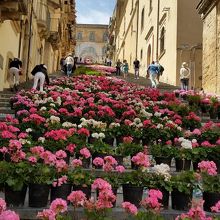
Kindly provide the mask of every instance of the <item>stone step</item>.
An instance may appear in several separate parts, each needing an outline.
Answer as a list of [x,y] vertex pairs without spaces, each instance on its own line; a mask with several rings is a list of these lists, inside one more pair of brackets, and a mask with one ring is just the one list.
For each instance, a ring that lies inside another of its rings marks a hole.
[[16,116],[14,114],[6,113],[0,113],[0,121],[4,121],[7,114],[8,115],[12,115],[10,116],[14,117]]
[[10,108],[4,107],[0,107],[0,115],[3,114],[14,114],[14,110],[13,110]]
[[[11,208],[11,210],[13,210],[20,215],[20,219],[23,220],[36,220],[37,213],[46,208],[31,208],[25,207],[23,208]],[[125,213],[124,209],[117,207],[116,208],[112,208],[112,213],[111,211],[110,216],[113,218],[111,219],[122,220],[134,220],[134,218],[129,216]],[[175,220],[175,218],[179,215],[183,213],[186,213],[186,211],[181,211],[169,209],[170,210],[162,210],[161,213],[165,220]],[[84,211],[83,208],[77,208],[76,211],[76,218],[74,219],[80,220],[85,219]],[[71,217],[72,216],[74,215],[73,208],[69,206],[68,209],[68,213]],[[207,215],[211,216],[213,214],[211,213],[207,213]],[[217,216],[219,216],[218,213]]]
[[16,94],[8,93],[2,93],[1,95],[0,93],[0,98],[8,98],[9,99],[15,95]]
[[7,101],[1,101],[0,99],[0,107],[10,107],[10,103]]

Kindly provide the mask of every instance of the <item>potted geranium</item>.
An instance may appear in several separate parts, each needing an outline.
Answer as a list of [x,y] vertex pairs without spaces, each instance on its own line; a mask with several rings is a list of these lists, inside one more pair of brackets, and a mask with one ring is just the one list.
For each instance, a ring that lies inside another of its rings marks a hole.
[[133,142],[133,138],[130,136],[126,136],[124,137],[123,138],[123,143],[120,143],[116,149],[117,154],[121,155],[125,157],[127,156],[131,156],[131,157],[137,153],[144,150],[144,146],[139,143],[139,144]]
[[217,113],[218,115],[217,111],[218,107],[220,104],[217,97],[215,96],[214,96],[210,98],[210,105],[209,114],[211,119],[216,119],[217,117]]
[[161,164],[159,165],[155,165],[152,169],[153,172],[149,173],[146,174],[146,178],[145,179],[146,183],[145,186],[150,189],[158,189],[162,192],[163,196],[162,200],[160,201],[163,205],[163,208],[168,208],[169,200],[169,192],[172,190],[171,183],[170,167],[166,164]]
[[170,144],[162,145],[163,144],[158,144],[156,145],[152,145],[149,147],[150,153],[153,157],[156,162],[156,164],[160,164],[162,163],[166,164],[170,166],[171,164],[171,160],[174,156],[176,151],[175,147]]
[[133,203],[135,206],[140,207],[140,202],[142,199],[144,184],[144,180],[145,176],[143,171],[139,170],[134,170],[136,171],[128,172],[124,173],[122,177],[123,189],[123,199],[124,203],[125,201]]
[[[74,169],[70,169],[68,173],[68,179],[71,184],[72,184],[74,192],[75,191],[80,190],[85,194],[88,199],[91,197],[91,185],[94,179],[95,178],[93,173],[90,171],[82,169],[81,165],[76,165],[77,163],[77,161],[73,161]],[[78,162],[80,163],[79,160]]]
[[14,162],[0,161],[0,174],[1,172],[0,179],[0,183],[3,187],[4,185],[5,193],[5,199],[8,206],[23,206],[24,204],[28,182],[28,175],[29,165],[26,161],[21,161],[17,163]]
[[176,210],[188,210],[192,198],[193,188],[194,190],[197,186],[197,181],[195,173],[191,171],[186,171],[182,172],[177,175],[172,176],[171,180],[172,188],[171,196],[172,198],[172,208]]
[[49,162],[46,158],[47,162],[44,159],[44,163],[36,162],[34,158],[33,156],[33,158],[30,162],[29,173],[28,171],[29,195],[29,206],[32,207],[44,207],[47,205],[51,184],[52,184],[55,177],[53,170],[51,166],[46,163]]
[[203,193],[204,205],[204,210],[207,211],[211,211],[211,207],[215,205],[220,199],[220,176],[218,175],[217,174],[217,168],[214,162],[212,161],[201,161],[198,165],[199,170],[200,168],[201,173],[202,189]]
[[176,149],[175,155],[176,171],[178,172],[182,170],[190,170],[191,165],[192,153],[192,142],[189,140],[182,137],[180,138],[179,138],[175,141]]

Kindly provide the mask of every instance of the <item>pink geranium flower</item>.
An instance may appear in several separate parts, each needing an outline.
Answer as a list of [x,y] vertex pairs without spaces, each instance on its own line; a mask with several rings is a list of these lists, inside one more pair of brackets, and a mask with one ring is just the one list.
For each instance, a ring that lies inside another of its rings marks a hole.
[[91,157],[91,154],[89,150],[85,147],[81,149],[80,150],[80,154],[87,159]]
[[15,213],[16,212],[9,210],[5,210],[7,211],[3,211],[0,215],[0,220],[20,220],[20,219],[19,215]]
[[213,176],[217,175],[217,169],[216,164],[212,161],[203,161],[198,164],[198,168],[203,172],[207,172],[209,175]]
[[102,158],[98,157],[97,157],[93,160],[93,164],[96,166],[103,166],[104,164],[104,160]]
[[65,200],[58,198],[56,199],[51,203],[50,208],[51,210],[57,214],[58,213],[62,213],[67,211],[67,204],[66,200]]
[[132,157],[132,162],[135,162],[133,163],[139,166],[148,167],[150,166],[150,162],[148,157],[149,156],[141,152],[139,152],[139,153]]
[[67,198],[67,200],[71,202],[75,207],[82,206],[84,202],[86,199],[86,195],[81,191],[73,191]]
[[124,208],[127,213],[128,211],[128,213],[133,215],[137,215],[138,211],[137,207],[133,204],[129,202],[123,202],[122,204],[122,208]]

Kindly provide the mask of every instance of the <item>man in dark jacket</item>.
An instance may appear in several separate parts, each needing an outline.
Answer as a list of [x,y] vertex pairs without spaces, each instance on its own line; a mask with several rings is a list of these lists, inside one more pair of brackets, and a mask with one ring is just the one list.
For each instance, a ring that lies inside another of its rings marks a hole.
[[47,72],[47,68],[45,64],[39,64],[41,65],[36,65],[32,71],[31,73],[34,77],[34,82],[33,89],[37,89],[38,84],[38,80],[40,83],[40,91],[43,92],[43,86],[45,81],[45,79],[48,86],[49,84],[49,78]]
[[15,91],[18,91],[19,79],[19,74],[21,70],[22,66],[22,62],[17,58],[15,58],[10,62],[9,66],[10,82],[10,87],[12,92],[15,88]]

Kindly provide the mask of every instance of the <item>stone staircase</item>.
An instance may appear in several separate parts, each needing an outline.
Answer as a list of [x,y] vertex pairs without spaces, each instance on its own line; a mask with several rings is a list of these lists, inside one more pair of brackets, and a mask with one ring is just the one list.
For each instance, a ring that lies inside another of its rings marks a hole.
[[14,96],[16,94],[7,90],[3,90],[5,91],[0,92],[0,121],[3,121],[5,117],[8,114],[12,114],[10,115],[14,116],[14,110],[11,109],[10,102],[10,98]]

